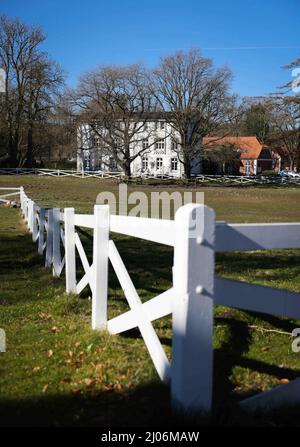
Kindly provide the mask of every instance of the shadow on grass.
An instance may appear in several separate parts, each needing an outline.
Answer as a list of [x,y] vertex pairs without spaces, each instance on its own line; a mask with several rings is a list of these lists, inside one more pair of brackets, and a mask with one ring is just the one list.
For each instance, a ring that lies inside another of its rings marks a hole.
[[[40,267],[43,263],[43,259],[37,252],[37,246],[35,251],[31,236],[27,234],[22,235],[18,235],[13,237],[0,238],[1,249],[0,254],[0,274],[10,274],[14,271],[18,269],[24,270],[25,269],[31,269],[35,267]],[[31,249],[29,250],[30,245],[31,245]]]
[[217,271],[238,274],[245,274],[245,272],[255,271],[255,281],[264,280],[282,282],[299,278],[300,254],[300,250],[273,250],[272,252],[268,251],[249,252],[229,253],[218,253],[216,258],[217,262]]

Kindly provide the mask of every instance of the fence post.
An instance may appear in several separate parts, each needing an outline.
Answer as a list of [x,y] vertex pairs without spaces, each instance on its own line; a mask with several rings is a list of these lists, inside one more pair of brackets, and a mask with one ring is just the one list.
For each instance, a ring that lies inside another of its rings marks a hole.
[[48,217],[47,228],[46,249],[45,266],[49,268],[52,264],[53,258],[53,209],[48,209]]
[[92,329],[106,329],[107,319],[107,305],[108,273],[108,259],[109,237],[109,205],[95,205],[94,210],[94,224],[93,247],[93,275],[94,287],[92,297]]
[[76,293],[76,265],[75,242],[75,231],[74,212],[74,208],[65,208],[64,213],[65,242],[65,267],[66,289],[66,293]]
[[41,256],[43,254],[44,248],[44,236],[45,218],[45,208],[40,208],[40,217],[39,228],[38,247],[38,252]]
[[24,192],[24,218],[27,226],[28,228],[28,220],[29,206],[29,202],[27,196],[26,197]]
[[24,215],[24,189],[21,185],[20,190],[20,206],[22,211],[23,217]]
[[212,402],[213,356],[213,303],[215,215],[213,210],[203,205],[188,204],[178,210],[175,217],[175,239],[174,254],[173,283],[175,294],[173,306],[173,341],[172,352],[173,362],[171,376],[171,389],[172,403],[175,410],[194,413],[210,413]]
[[34,210],[34,204],[33,200],[30,199],[28,202],[28,226],[30,233],[33,233],[33,228]]
[[61,239],[60,218],[60,208],[53,208],[53,271],[52,269],[53,276],[57,276],[58,277],[60,276],[61,256],[61,252],[60,245]]
[[35,202],[32,202],[32,238],[33,242],[36,242],[38,236],[37,219],[37,210],[38,208]]

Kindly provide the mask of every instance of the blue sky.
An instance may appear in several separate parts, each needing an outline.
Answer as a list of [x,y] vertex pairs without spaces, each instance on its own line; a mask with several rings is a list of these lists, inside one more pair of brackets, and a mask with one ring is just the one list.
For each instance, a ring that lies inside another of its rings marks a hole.
[[204,55],[213,59],[216,66],[227,65],[233,70],[234,79],[231,90],[242,95],[263,95],[275,91],[276,87],[291,79],[291,74],[281,66],[300,56],[300,23],[299,0],[172,0],[0,0],[0,12],[9,16],[17,16],[28,23],[41,25],[48,37],[45,45],[46,49],[68,72],[68,83],[73,86],[82,72],[103,64],[128,64],[143,60],[147,67],[155,66],[161,56],[172,53],[178,49],[186,50],[192,47],[202,48]]

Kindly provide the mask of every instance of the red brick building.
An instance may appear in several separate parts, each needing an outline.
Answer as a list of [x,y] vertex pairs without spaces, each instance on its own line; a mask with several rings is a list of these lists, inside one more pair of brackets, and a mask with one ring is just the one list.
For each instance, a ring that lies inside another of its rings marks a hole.
[[233,151],[240,154],[240,165],[239,170],[240,174],[249,175],[256,175],[264,171],[271,171],[278,172],[281,168],[281,158],[277,151],[265,145],[261,144],[255,136],[244,136],[232,137],[228,136],[223,138],[217,137],[206,137],[202,140],[205,147],[212,150],[215,148],[232,148]]

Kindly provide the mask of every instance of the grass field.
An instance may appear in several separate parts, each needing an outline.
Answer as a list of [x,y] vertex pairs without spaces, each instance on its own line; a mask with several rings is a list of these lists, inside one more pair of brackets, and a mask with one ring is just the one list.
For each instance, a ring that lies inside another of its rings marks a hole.
[[[56,279],[43,267],[43,258],[37,255],[36,249],[22,221],[19,210],[0,207],[0,288],[0,326],[7,332],[7,352],[1,354],[0,375],[0,425],[74,425],[117,426],[184,424],[184,420],[171,416],[168,389],[160,384],[146,349],[138,331],[131,331],[121,336],[92,332],[90,328],[91,303],[89,289],[80,297],[64,295],[64,278]],[[291,425],[297,423],[297,410],[282,410],[273,415],[256,416],[240,415],[234,404],[242,398],[292,379],[300,374],[300,356],[291,351],[291,329],[300,326],[298,322],[221,307],[215,310],[214,356],[215,368],[214,413],[211,419],[196,422],[223,425],[239,424],[262,425]],[[300,188],[216,188],[208,187],[203,189],[206,203],[214,208],[218,219],[233,222],[261,222],[300,221]],[[277,250],[273,251],[222,254],[217,256],[217,273],[221,276],[300,292],[300,250]],[[112,182],[103,183],[96,179],[20,177],[0,177],[0,186],[24,186],[27,194],[40,204],[64,207],[71,206],[82,212],[91,212],[97,194],[103,190],[116,191],[118,185]],[[113,236],[141,298],[145,301],[168,288],[171,282],[172,252],[169,248],[120,236]],[[110,271],[109,286],[110,316],[116,315],[126,309],[126,303],[114,273]],[[154,324],[168,355],[171,355],[171,333],[170,318],[165,318]],[[152,191],[150,186],[131,186],[130,190]],[[83,237],[84,246],[91,252],[91,240]]]

